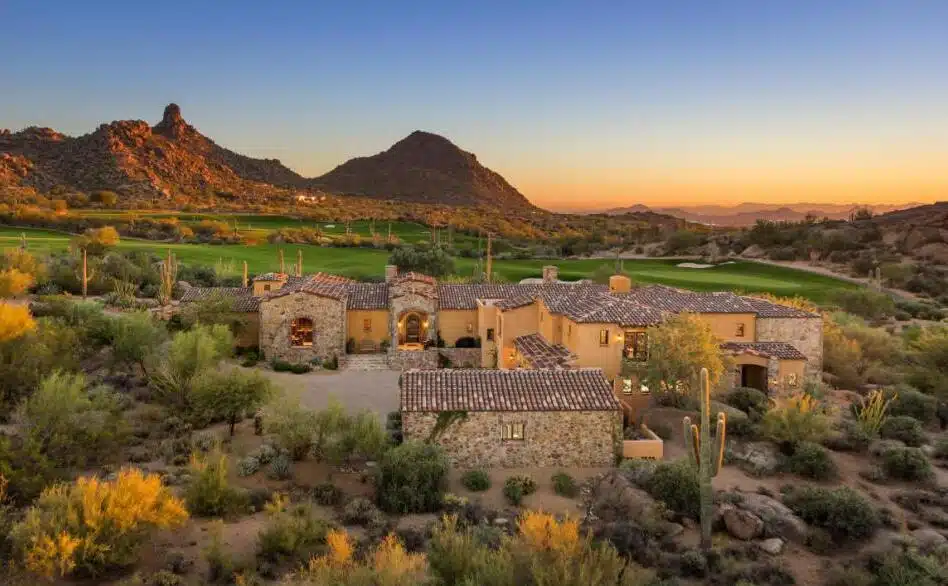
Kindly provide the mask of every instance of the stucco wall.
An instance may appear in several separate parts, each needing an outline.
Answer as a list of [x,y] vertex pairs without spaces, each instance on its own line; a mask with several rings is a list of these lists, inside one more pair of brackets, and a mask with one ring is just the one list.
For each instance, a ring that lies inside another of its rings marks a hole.
[[478,323],[478,319],[476,310],[440,310],[438,316],[439,327],[442,336],[447,346],[454,346],[457,340],[462,337],[477,337],[478,333],[477,329]]
[[[713,334],[722,341],[745,342],[755,341],[755,330],[757,318],[755,314],[734,314],[712,313],[701,313],[696,314],[701,320],[710,325]],[[744,336],[737,336],[739,323],[744,326]]]
[[526,306],[507,311],[499,312],[500,317],[501,345],[501,353],[504,368],[512,368],[516,366],[513,359],[514,353],[514,339],[524,335],[538,333],[538,310],[536,304],[531,304]]
[[789,343],[807,357],[805,372],[806,377],[812,379],[818,379],[822,372],[823,350],[823,340],[822,317],[813,318],[758,318],[757,323],[757,341],[779,341]]
[[[446,452],[453,465],[462,468],[487,467],[597,467],[614,465],[621,426],[620,411],[571,411],[567,412],[470,412],[465,420],[452,423],[437,440]],[[437,413],[402,412],[405,439],[426,440],[437,420]],[[506,423],[523,423],[525,440],[501,440],[502,426]]]
[[[622,339],[623,329],[613,324],[577,324],[567,319],[563,319],[567,326],[564,335],[564,345],[577,356],[576,366],[601,368],[607,379],[614,379],[619,373],[621,365],[621,353],[625,343]],[[608,330],[608,344],[604,346],[600,345],[600,330]]]
[[[383,340],[390,340],[389,327],[389,311],[384,310],[347,310],[347,338],[353,338],[356,342],[357,349],[360,343],[366,340],[370,341],[377,345]],[[370,330],[365,332],[365,320],[369,320]]]
[[[495,306],[487,304],[479,306],[477,312],[478,317],[477,328],[482,341],[481,354],[481,363],[484,368],[496,368],[497,364],[495,359],[495,355],[497,347],[496,330],[498,319],[498,311]],[[495,330],[495,340],[488,340],[488,329],[492,328]]]
[[[307,362],[317,357],[325,359],[333,355],[340,356],[344,355],[346,334],[345,300],[323,297],[307,293],[299,292],[263,301],[260,306],[260,347],[267,359],[279,359],[294,363]],[[294,347],[290,345],[290,332],[292,320],[298,318],[310,318],[313,322],[313,345],[308,347]]]

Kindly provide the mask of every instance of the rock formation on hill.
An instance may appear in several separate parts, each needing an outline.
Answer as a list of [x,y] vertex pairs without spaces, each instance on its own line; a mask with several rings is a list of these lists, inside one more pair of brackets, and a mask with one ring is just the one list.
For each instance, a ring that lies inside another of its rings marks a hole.
[[384,152],[371,156],[352,159],[313,181],[313,185],[327,191],[386,199],[465,206],[487,205],[508,208],[532,207],[529,201],[500,175],[480,164],[474,154],[462,150],[441,135],[416,130]]

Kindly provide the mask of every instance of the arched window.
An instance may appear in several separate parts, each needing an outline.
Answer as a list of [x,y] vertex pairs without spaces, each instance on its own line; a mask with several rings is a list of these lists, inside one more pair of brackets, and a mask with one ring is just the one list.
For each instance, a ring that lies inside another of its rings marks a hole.
[[313,345],[313,321],[309,318],[297,318],[292,321],[290,333],[291,345],[297,347],[305,347]]

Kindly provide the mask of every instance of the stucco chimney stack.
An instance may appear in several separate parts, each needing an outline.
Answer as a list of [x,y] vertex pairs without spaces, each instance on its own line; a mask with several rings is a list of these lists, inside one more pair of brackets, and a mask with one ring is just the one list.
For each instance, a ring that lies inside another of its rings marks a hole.
[[624,275],[617,275],[619,274],[610,276],[609,281],[609,290],[613,293],[627,293],[631,291],[631,279]]
[[558,270],[557,266],[553,265],[545,265],[542,270],[542,278],[544,283],[550,283],[558,281]]
[[393,281],[396,277],[398,273],[398,269],[396,265],[386,265],[385,270],[385,282],[389,283]]

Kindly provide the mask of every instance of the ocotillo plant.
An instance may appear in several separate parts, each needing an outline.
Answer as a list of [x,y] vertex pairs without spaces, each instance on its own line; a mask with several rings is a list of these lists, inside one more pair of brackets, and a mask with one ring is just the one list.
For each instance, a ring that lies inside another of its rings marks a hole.
[[158,300],[161,305],[168,305],[171,301],[174,287],[177,277],[177,272],[178,268],[176,258],[169,249],[166,259],[161,262],[159,269],[160,283],[159,282]]
[[710,430],[710,390],[709,373],[706,368],[702,368],[700,374],[701,426],[693,425],[689,417],[683,419],[684,437],[687,445],[690,437],[692,450],[688,450],[692,463],[698,467],[700,502],[701,547],[706,550],[711,548],[711,531],[713,511],[713,494],[711,479],[716,476],[722,466],[725,446],[726,428],[726,414],[720,411],[717,416],[716,432],[713,441]]

